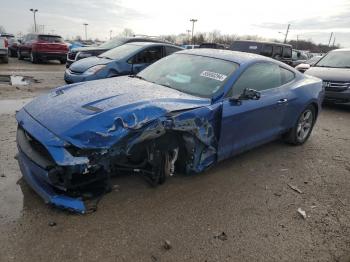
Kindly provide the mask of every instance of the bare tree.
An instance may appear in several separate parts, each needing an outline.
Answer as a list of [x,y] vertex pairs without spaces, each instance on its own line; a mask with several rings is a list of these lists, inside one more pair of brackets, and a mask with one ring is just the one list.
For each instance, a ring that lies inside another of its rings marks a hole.
[[129,28],[125,28],[120,34],[120,36],[129,37],[134,36],[134,34],[133,30]]
[[5,33],[6,31],[4,27],[5,26],[0,25],[0,33]]

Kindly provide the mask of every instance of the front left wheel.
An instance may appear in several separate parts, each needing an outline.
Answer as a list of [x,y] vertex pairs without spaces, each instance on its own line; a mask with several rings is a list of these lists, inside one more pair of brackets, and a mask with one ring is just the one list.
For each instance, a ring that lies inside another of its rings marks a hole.
[[313,105],[309,105],[300,115],[297,122],[293,128],[286,134],[284,138],[286,142],[291,144],[298,145],[305,143],[310,136],[316,119],[316,111],[314,106]]

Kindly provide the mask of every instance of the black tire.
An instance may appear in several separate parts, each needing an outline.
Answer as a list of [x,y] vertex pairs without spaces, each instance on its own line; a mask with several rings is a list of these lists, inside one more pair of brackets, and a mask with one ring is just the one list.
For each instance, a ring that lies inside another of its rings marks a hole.
[[6,57],[0,57],[1,60],[0,61],[3,63],[8,63],[9,59],[8,60],[8,56],[4,56]]
[[168,152],[163,152],[159,150],[155,153],[155,157],[159,160],[155,164],[152,171],[153,171],[153,175],[148,178],[149,182],[152,187],[156,187],[157,186],[164,183],[169,175],[169,156]]
[[66,63],[66,59],[60,59],[60,64],[65,64]]
[[30,60],[33,64],[37,64],[38,63],[38,59],[36,54],[31,52],[30,55]]
[[284,135],[284,139],[287,143],[295,145],[301,145],[305,143],[307,141],[311,134],[315,123],[316,117],[316,110],[314,106],[313,105],[309,105],[300,115],[294,127]]
[[24,58],[22,55],[20,50],[17,51],[17,56],[19,60],[23,60]]

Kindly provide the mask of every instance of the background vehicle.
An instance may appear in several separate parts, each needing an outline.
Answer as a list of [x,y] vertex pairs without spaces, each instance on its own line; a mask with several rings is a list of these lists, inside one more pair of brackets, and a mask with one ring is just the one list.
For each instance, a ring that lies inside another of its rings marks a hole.
[[199,45],[183,45],[181,46],[185,49],[192,49],[199,48]]
[[10,57],[17,57],[18,45],[19,47],[20,43],[17,38],[13,37],[13,38],[8,39],[9,46],[8,47],[8,52]]
[[0,35],[0,60],[5,63],[8,63],[8,42],[7,38]]
[[314,76],[319,78],[323,80],[323,85],[326,91],[325,96],[325,101],[329,102],[342,103],[346,103],[350,102],[350,49],[338,49],[329,52],[324,56],[313,66],[305,72],[305,74]]
[[109,50],[127,43],[136,42],[152,42],[167,43],[169,42],[165,41],[156,38],[150,37],[116,37],[96,47],[87,47],[75,48],[68,52],[67,57],[67,61],[66,66],[67,68],[73,63],[78,60],[92,56],[97,56]]
[[310,58],[306,52],[298,50],[294,50],[293,48],[292,53],[292,66],[294,67],[300,64],[305,62],[306,61]]
[[[77,190],[85,185],[96,186],[102,181],[108,188],[110,175],[122,172],[136,172],[146,178],[154,186],[164,183],[167,177],[177,172],[190,174],[201,172],[220,161],[283,136],[288,143],[301,145],[309,138],[318,115],[323,96],[322,83],[320,79],[304,75],[280,62],[261,56],[223,50],[193,49],[178,52],[159,60],[135,76],[123,76],[116,78],[65,86],[39,97],[28,104],[16,114],[18,125],[17,133],[18,159],[23,176],[32,188],[48,203],[71,209],[83,213],[87,210],[81,198],[77,198]],[[74,190],[75,196],[69,195]]]
[[96,57],[91,57],[79,60],[72,64],[65,72],[64,78],[67,83],[72,83],[93,80],[119,76],[124,75],[136,74],[151,64],[160,59],[175,52],[182,50],[182,48],[174,45],[148,42],[133,42],[115,48],[103,53]]
[[299,72],[303,73],[316,63],[323,57],[321,56],[313,56],[313,57],[303,63],[300,64],[295,67]]
[[18,59],[22,60],[24,58],[30,58],[31,63],[37,63],[43,60],[59,60],[62,65],[66,62],[66,57],[68,50],[67,44],[63,41],[62,37],[58,35],[36,34],[27,34],[24,38],[18,48],[18,52],[17,53]]
[[199,48],[205,48],[220,49],[227,49],[225,45],[216,43],[203,43],[199,45]]
[[287,44],[277,43],[271,42],[253,41],[243,40],[241,41],[234,41],[230,47],[230,50],[258,54],[275,59],[285,63],[292,66],[292,46]]

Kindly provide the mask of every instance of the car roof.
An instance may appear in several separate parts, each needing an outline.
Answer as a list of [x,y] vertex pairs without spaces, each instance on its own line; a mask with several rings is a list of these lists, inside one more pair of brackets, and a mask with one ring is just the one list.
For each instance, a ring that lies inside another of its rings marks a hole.
[[331,50],[331,52],[344,51],[350,51],[350,48],[340,48],[342,49],[337,49]]
[[177,53],[184,54],[188,54],[202,56],[211,57],[213,58],[225,60],[233,62],[240,64],[244,64],[252,61],[253,60],[266,61],[271,62],[276,62],[276,60],[263,56],[251,53],[235,51],[228,50],[214,49],[207,48],[203,48],[201,49],[189,49],[177,52]]
[[165,43],[161,42],[128,42],[130,43],[126,43],[126,45],[130,45],[147,46],[151,46],[156,45],[154,46],[158,45],[171,46],[177,47],[181,49],[183,49],[182,47],[174,45],[174,44]]
[[240,42],[255,43],[268,44],[273,45],[277,45],[289,47],[292,47],[292,45],[288,44],[280,43],[276,42],[262,41],[246,40],[236,40],[232,43],[234,44],[236,42]]

